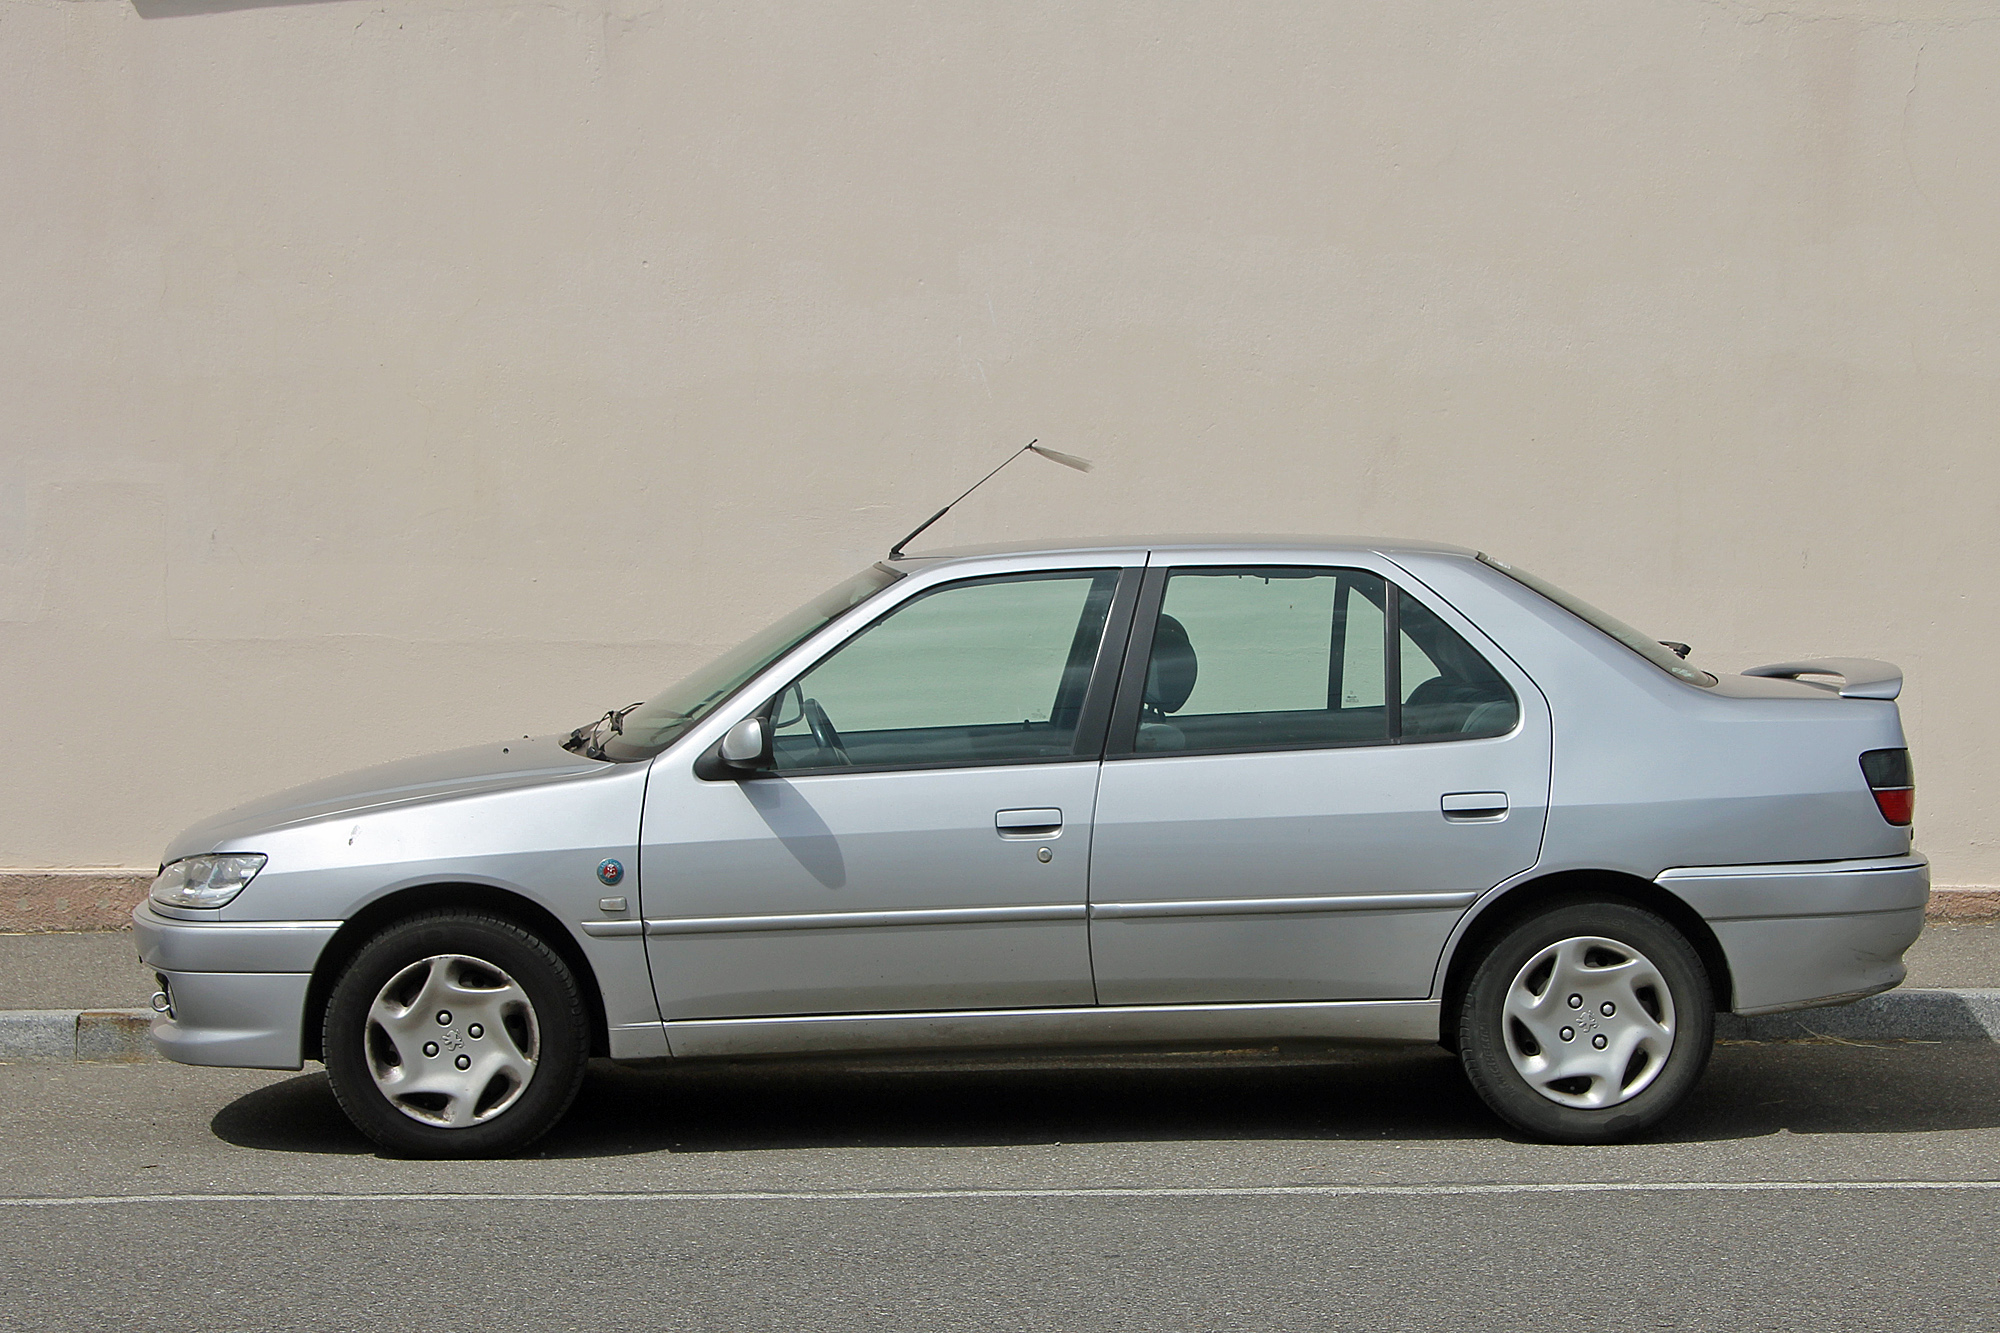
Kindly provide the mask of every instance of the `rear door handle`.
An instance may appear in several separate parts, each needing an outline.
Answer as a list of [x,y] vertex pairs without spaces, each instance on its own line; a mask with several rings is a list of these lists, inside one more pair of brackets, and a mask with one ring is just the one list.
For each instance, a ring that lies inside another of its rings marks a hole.
[[1444,794],[1441,798],[1441,808],[1444,819],[1457,822],[1496,821],[1505,817],[1509,809],[1508,795],[1503,792],[1461,792]]
[[1063,826],[1063,816],[1060,808],[1023,808],[997,811],[995,817],[995,827],[1000,837],[1026,839],[1055,837],[1059,835]]

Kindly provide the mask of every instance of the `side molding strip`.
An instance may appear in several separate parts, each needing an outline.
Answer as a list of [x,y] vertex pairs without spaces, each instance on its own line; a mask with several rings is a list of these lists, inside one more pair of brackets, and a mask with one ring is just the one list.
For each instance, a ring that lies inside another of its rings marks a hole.
[[1927,858],[1918,854],[1832,861],[1680,867],[1663,870],[1656,878],[1656,882],[1692,879],[1755,878],[1896,872],[1924,869],[1929,865]]
[[685,918],[644,921],[644,933],[649,936],[787,930],[1049,922],[1085,919],[1086,908],[1080,903],[1005,907],[804,914],[760,916]]
[[676,1057],[885,1050],[1035,1047],[1206,1040],[1299,1039],[1364,1043],[1432,1043],[1439,1038],[1441,1005],[1436,999],[1099,1007],[1033,1010],[916,1012],[869,1015],[811,1015],[722,1020],[671,1020],[662,1025]]
[[1430,894],[1368,895],[1259,899],[1183,900],[1097,903],[1090,907],[1091,918],[1125,918],[1317,913],[1357,911],[1434,910],[1466,908],[1479,896],[1474,892]]
[[1476,892],[1456,893],[1125,902],[1015,906],[1006,907],[656,919],[643,921],[588,921],[580,924],[585,933],[595,937],[671,935],[943,925],[1014,924],[1100,919],[1462,909],[1476,900]]
[[1878,913],[1914,913],[1919,917],[1929,897],[1929,863],[1920,855],[1826,862],[1674,868],[1663,872],[1655,880],[1711,923],[1786,918],[1863,916]]

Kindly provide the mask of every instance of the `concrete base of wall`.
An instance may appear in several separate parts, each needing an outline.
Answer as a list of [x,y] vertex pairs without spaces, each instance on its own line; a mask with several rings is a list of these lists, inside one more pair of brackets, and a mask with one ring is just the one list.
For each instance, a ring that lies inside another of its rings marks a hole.
[[1948,887],[1934,889],[1927,912],[1928,919],[1939,921],[1989,921],[2000,917],[2000,889],[1973,887]]
[[149,869],[100,868],[77,870],[0,870],[0,933],[95,931],[130,928],[130,912],[144,899],[155,873]]

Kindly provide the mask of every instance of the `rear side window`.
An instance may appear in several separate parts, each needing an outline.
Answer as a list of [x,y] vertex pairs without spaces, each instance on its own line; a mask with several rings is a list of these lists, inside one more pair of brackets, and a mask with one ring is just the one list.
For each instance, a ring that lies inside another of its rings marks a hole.
[[1360,570],[1259,568],[1174,571],[1167,581],[1152,646],[1133,749],[1143,753],[1208,752],[1327,747],[1496,736],[1512,730],[1520,713],[1513,691],[1483,657],[1436,615],[1375,574]]

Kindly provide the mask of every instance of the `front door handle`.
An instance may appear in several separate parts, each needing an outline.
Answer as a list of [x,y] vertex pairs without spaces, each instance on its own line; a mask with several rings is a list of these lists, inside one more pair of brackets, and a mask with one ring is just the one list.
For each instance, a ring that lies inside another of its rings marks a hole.
[[1444,819],[1456,822],[1497,821],[1505,817],[1509,809],[1508,795],[1503,792],[1460,792],[1444,794],[1441,798],[1441,809]]
[[995,817],[995,828],[1002,838],[1036,839],[1058,837],[1063,827],[1063,816],[1060,808],[1026,808],[997,811]]

